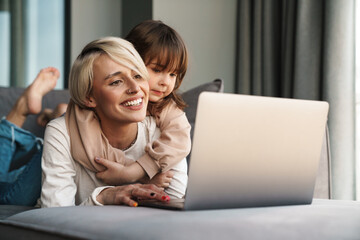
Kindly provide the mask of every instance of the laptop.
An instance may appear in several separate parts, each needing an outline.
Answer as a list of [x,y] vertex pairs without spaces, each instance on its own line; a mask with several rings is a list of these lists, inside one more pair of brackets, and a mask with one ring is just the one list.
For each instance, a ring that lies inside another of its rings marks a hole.
[[199,98],[196,117],[187,189],[185,199],[175,199],[165,203],[151,200],[139,202],[139,206],[145,206],[184,210],[221,209],[232,208],[310,204],[312,201],[315,183],[325,131],[329,106],[327,102],[255,96],[222,93],[202,92]]

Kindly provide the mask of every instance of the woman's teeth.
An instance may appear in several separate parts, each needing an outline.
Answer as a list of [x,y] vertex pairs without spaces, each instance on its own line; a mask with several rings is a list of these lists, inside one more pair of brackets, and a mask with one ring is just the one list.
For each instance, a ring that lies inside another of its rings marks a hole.
[[129,101],[123,104],[126,106],[137,106],[141,104],[142,102],[142,98],[139,98],[139,99],[131,101]]

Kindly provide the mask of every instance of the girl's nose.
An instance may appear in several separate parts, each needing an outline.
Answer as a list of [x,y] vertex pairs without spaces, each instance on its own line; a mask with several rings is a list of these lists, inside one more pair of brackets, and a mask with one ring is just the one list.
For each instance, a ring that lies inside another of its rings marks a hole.
[[161,78],[160,84],[163,85],[168,85],[170,80],[170,78],[169,74],[164,74]]

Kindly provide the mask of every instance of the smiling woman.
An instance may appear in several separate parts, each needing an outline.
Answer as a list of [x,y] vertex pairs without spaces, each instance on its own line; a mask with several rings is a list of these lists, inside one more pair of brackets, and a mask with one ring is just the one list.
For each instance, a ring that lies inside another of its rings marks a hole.
[[92,95],[88,97],[86,103],[87,107],[94,109],[101,120],[101,126],[105,135],[109,135],[108,140],[112,146],[118,146],[117,142],[118,136],[123,136],[130,137],[127,142],[124,138],[121,145],[125,144],[126,146],[119,146],[120,150],[126,147],[128,142],[132,142],[136,133],[136,128],[130,132],[134,133],[127,136],[121,132],[117,133],[114,132],[114,126],[118,126],[119,121],[122,122],[140,122],[145,118],[147,106],[149,88],[147,74],[143,78],[134,68],[130,69],[112,60],[109,56],[102,54],[94,61],[93,72],[93,88]]
[[[81,205],[126,204],[132,206],[137,206],[136,197],[156,199],[164,201],[169,200],[168,196],[159,188],[154,185],[131,185],[114,187],[108,186],[97,178],[99,171],[104,170],[106,164],[98,164],[101,160],[98,156],[110,160],[110,162],[123,168],[127,167],[123,175],[135,176],[128,183],[134,182],[138,179],[146,178],[145,173],[140,164],[133,159],[137,159],[144,154],[145,146],[159,137],[161,131],[156,127],[155,117],[146,117],[148,99],[149,95],[148,74],[142,59],[130,43],[123,39],[112,37],[106,37],[87,44],[74,63],[70,73],[69,83],[71,98],[66,115],[54,120],[48,124],[45,134],[42,164],[44,178],[42,186],[41,203],[43,207]],[[185,191],[187,179],[187,170],[186,159],[174,175],[174,182],[179,183],[172,188],[181,194]]]

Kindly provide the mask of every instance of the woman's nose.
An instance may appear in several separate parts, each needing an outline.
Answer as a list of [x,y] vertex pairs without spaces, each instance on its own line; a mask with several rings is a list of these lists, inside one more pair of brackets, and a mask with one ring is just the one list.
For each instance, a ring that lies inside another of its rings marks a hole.
[[130,94],[135,94],[139,92],[140,91],[140,87],[138,83],[134,80],[132,79],[129,81],[127,93]]

